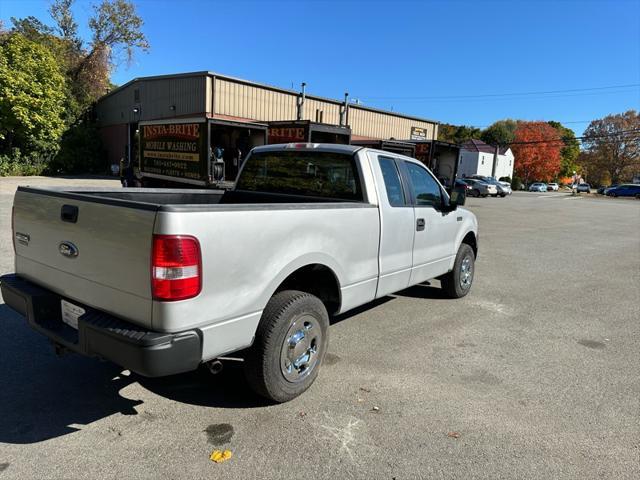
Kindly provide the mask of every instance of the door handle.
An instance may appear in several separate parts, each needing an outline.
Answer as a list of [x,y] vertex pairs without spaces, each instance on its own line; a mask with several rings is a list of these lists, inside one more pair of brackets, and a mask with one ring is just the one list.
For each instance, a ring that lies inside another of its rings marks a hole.
[[63,205],[61,209],[61,220],[65,222],[76,223],[78,218],[78,207],[73,205]]
[[425,220],[422,218],[418,218],[416,224],[416,229],[417,231],[421,231],[425,229]]

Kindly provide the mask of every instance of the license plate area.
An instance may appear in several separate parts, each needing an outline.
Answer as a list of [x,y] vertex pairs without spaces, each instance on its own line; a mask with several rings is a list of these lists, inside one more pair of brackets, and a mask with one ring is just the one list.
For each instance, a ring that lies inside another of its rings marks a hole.
[[78,319],[86,312],[83,308],[65,300],[60,300],[61,314],[61,318],[63,322],[76,330],[78,329]]

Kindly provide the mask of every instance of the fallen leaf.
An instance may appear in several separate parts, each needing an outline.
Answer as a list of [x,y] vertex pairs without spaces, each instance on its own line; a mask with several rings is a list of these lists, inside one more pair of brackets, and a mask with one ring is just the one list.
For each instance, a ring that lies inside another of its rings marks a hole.
[[306,412],[300,411],[298,414],[299,417],[303,417],[307,415]]
[[451,438],[460,438],[460,433],[453,431],[446,434]]
[[359,390],[365,392],[369,393],[372,391],[369,389],[364,387],[360,387]]
[[230,459],[233,455],[233,453],[229,450],[219,451],[221,450],[214,450],[211,454],[209,459],[216,463],[222,463]]
[[372,409],[372,411],[377,412],[380,410],[378,406],[374,406]]

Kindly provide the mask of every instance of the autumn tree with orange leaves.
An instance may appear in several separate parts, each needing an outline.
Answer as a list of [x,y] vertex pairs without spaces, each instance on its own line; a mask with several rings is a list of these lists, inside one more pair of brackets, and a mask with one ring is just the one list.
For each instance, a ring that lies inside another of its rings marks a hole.
[[520,177],[526,185],[531,181],[549,181],[558,176],[561,164],[561,149],[564,145],[559,136],[558,131],[546,122],[530,121],[519,121],[515,133],[515,139],[511,146],[515,159],[514,170],[516,175]]

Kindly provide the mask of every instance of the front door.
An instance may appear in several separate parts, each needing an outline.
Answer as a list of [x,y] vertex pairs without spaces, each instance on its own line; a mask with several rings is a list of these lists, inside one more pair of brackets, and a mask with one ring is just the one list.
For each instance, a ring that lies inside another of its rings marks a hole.
[[452,265],[455,254],[455,245],[457,229],[457,215],[455,211],[446,213],[442,212],[442,208],[444,194],[439,184],[428,170],[418,163],[404,161],[404,172],[410,186],[415,218],[414,243],[412,268],[411,273],[410,286],[439,276],[448,272]]
[[408,287],[411,274],[414,236],[414,210],[410,200],[407,186],[400,173],[400,160],[392,154],[387,155],[370,152],[368,156],[376,181],[380,218],[379,277],[376,299]]

